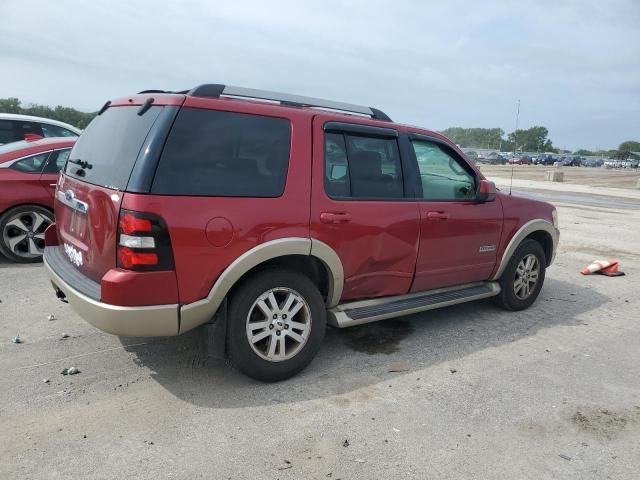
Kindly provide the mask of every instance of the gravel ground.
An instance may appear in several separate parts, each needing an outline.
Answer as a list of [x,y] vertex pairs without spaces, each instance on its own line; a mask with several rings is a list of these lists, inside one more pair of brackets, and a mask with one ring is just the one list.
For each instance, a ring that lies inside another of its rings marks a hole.
[[[558,203],[562,232],[561,248],[538,301],[527,312],[507,313],[484,301],[328,333],[320,354],[300,376],[277,384],[263,384],[247,379],[224,362],[206,358],[201,331],[170,339],[119,338],[97,331],[54,298],[41,265],[19,266],[0,261],[0,478],[70,478],[369,479],[373,478],[458,479],[623,479],[640,478],[640,308],[637,279],[640,275],[640,200],[621,210],[611,200],[597,207],[583,205],[576,203]],[[618,255],[626,277],[579,276],[580,268],[593,260]],[[63,377],[61,370],[75,365],[82,373]],[[18,333],[24,343],[11,343]]]

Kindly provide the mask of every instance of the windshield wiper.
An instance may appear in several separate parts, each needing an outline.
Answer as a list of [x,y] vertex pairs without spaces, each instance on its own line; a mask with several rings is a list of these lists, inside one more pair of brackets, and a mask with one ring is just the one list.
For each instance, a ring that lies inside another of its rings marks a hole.
[[70,159],[69,162],[80,166],[80,168],[85,169],[91,169],[93,165],[88,162],[80,159]]

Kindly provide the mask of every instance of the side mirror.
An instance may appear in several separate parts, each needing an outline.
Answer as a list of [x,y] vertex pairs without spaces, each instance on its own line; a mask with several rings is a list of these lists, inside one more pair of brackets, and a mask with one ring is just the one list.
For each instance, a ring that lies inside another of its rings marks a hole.
[[496,187],[494,182],[483,179],[479,182],[476,198],[478,202],[487,202],[494,201],[496,196]]

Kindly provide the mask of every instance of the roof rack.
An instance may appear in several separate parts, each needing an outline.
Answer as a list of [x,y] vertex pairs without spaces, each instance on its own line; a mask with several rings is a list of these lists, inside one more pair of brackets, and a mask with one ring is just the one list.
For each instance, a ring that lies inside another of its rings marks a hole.
[[346,103],[303,96],[226,85],[220,84],[202,84],[188,91],[172,92],[167,92],[160,90],[145,90],[138,93],[183,93],[191,96],[211,98],[218,98],[222,96],[240,98],[257,99],[278,102],[283,105],[289,106],[318,108],[342,112],[354,113],[369,116],[374,119],[387,121],[391,121],[390,117],[380,110],[372,107],[363,106]]

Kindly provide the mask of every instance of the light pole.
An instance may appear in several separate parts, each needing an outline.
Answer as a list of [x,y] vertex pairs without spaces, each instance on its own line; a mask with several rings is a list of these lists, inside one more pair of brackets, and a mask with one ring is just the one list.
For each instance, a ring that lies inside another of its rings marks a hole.
[[517,134],[519,119],[520,103],[520,99],[518,99],[517,104],[516,118],[515,122],[514,139],[514,154],[517,150]]

